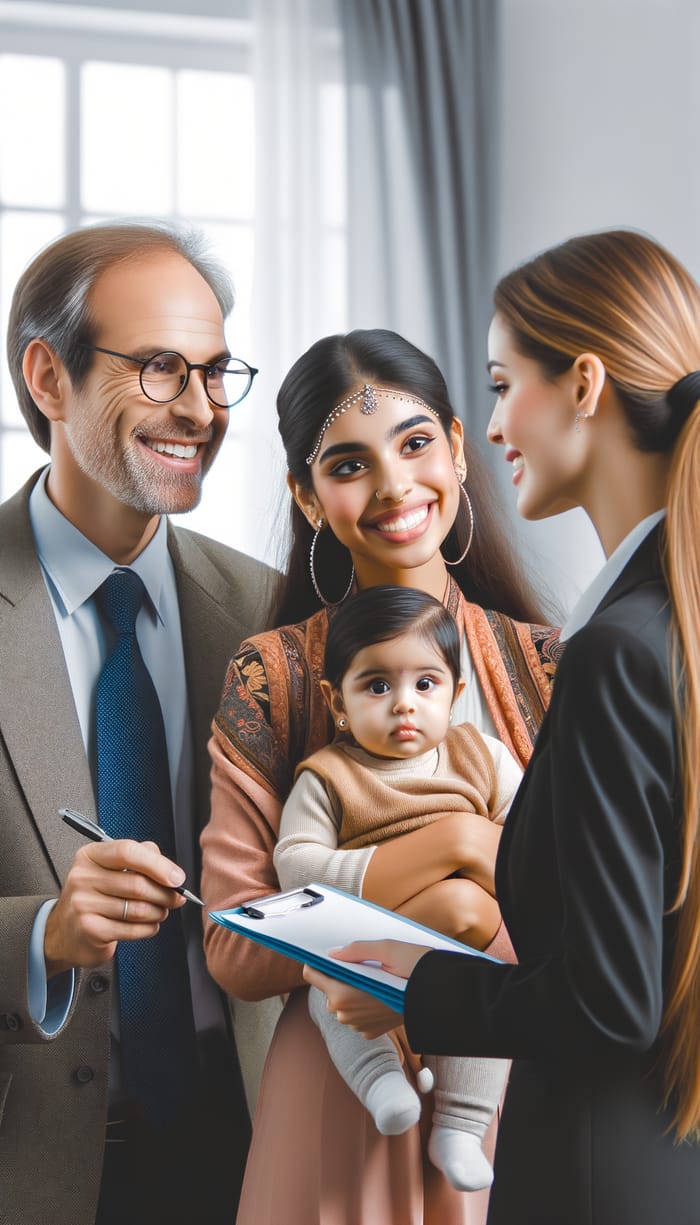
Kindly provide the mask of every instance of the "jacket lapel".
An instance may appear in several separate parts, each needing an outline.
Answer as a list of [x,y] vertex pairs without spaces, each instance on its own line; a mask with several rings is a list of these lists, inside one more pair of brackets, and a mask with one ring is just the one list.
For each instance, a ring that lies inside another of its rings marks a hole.
[[208,818],[210,805],[210,763],[208,745],[212,720],[219,704],[227,662],[238,644],[237,622],[231,611],[232,589],[198,545],[195,536],[168,525],[168,545],[175,570],[182,631],[195,769],[195,798],[197,827],[201,828]]
[[0,724],[5,745],[28,808],[60,882],[71,863],[77,843],[58,815],[58,808],[67,804],[95,817],[93,787],[56,622],[36,553],[26,503],[36,476],[17,495],[0,508]]
[[631,590],[646,582],[665,582],[661,558],[661,552],[663,545],[663,522],[652,529],[635,551],[618,577],[602,599],[592,615],[594,617]]

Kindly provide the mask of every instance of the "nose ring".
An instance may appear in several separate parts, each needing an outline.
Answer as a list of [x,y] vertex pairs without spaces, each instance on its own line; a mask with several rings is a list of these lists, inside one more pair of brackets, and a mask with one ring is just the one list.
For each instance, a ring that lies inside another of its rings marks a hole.
[[[392,496],[391,500],[397,504],[401,504],[405,501],[406,495],[404,492],[400,497],[396,497]],[[382,490],[377,489],[375,492],[375,498],[380,501],[385,499]]]

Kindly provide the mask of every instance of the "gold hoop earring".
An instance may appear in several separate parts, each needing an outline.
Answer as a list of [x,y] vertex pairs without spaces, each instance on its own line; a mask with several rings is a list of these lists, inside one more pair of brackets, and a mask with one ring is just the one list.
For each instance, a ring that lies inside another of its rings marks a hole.
[[459,483],[459,488],[466,504],[469,521],[469,532],[467,542],[462,554],[455,560],[449,560],[442,555],[446,565],[452,567],[461,564],[465,559],[470,549],[472,543],[474,532],[474,518],[472,505],[468,494],[463,484]]
[[309,555],[309,565],[311,581],[315,592],[318,598],[323,605],[327,607],[335,607],[343,603],[350,593],[354,584],[355,572],[354,563],[352,563],[349,583],[344,593],[338,601],[331,601],[326,599],[319,588],[315,572],[315,550],[318,539],[324,524],[323,518],[321,518],[318,523],[311,543]]

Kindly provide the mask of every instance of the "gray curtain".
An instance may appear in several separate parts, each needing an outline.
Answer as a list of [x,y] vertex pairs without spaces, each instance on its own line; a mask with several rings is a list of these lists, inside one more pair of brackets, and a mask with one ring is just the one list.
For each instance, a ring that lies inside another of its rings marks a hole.
[[455,410],[477,440],[482,440],[489,402],[485,387],[486,338],[495,276],[498,48],[500,0],[340,0],[348,93],[348,281],[350,326],[386,326],[400,332],[434,356],[445,373]]

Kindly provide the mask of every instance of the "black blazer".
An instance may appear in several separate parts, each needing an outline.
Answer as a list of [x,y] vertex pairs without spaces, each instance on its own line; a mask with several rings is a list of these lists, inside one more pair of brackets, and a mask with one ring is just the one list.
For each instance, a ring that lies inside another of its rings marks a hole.
[[507,1056],[515,1059],[498,1144],[489,1223],[503,1225],[696,1225],[700,1217],[700,1147],[674,1147],[661,1106],[662,1090],[656,1066],[666,978],[674,943],[675,919],[667,914],[679,883],[681,796],[674,714],[669,597],[660,562],[658,528],[641,544],[590,620],[567,644],[554,683],[552,700],[522,784],[505,825],[496,870],[497,896],[519,960],[515,967],[447,953],[426,954],[410,978],[406,999],[406,1024],[413,1049],[436,1053]]

